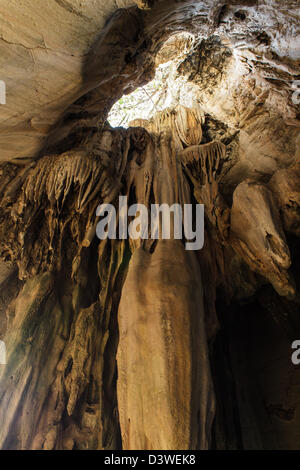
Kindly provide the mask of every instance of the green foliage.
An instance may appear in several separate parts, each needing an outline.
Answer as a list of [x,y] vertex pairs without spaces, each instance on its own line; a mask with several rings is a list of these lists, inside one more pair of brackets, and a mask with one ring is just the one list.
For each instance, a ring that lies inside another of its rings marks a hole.
[[113,107],[108,117],[108,120],[113,127],[127,127],[132,120],[140,118],[141,119],[148,119],[158,111],[164,109],[168,91],[168,77],[170,66],[170,64],[165,64],[162,66],[158,67],[154,80],[150,82],[143,87],[138,88],[132,93],[126,96],[124,95]]

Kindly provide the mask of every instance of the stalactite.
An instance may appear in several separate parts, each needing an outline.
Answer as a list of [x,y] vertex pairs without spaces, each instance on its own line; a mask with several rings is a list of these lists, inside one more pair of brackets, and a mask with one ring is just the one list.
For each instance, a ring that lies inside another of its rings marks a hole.
[[[116,348],[117,331],[112,326],[112,315],[116,315],[118,295],[124,274],[124,243],[120,244],[95,244],[95,236],[88,240],[87,236],[96,222],[96,208],[102,201],[112,201],[118,193],[122,176],[126,166],[132,139],[138,150],[142,148],[143,134],[137,130],[112,135],[108,130],[95,137],[90,154],[81,150],[42,158],[25,170],[18,168],[25,176],[20,185],[14,185],[18,175],[11,170],[12,164],[3,173],[6,183],[6,197],[2,199],[1,210],[3,221],[2,230],[13,224],[16,235],[21,228],[23,235],[17,248],[15,240],[2,238],[2,253],[8,253],[11,261],[17,261],[19,265],[19,277],[27,280],[17,299],[8,330],[8,364],[1,377],[1,383],[9,382],[9,387],[0,387],[5,391],[0,398],[3,404],[9,401],[10,407],[0,417],[2,424],[1,445],[7,448],[59,449],[86,448],[115,448],[120,445],[114,387],[116,369],[112,362],[111,371],[107,372],[104,360],[107,348]],[[26,411],[32,402],[32,394],[38,394],[39,401],[34,413]],[[39,375],[45,387],[42,394],[38,392],[40,388]],[[55,255],[53,260],[48,256],[52,249]],[[51,354],[44,355],[50,346]],[[114,152],[114,159],[110,159],[110,152]],[[117,292],[113,299],[109,292]],[[24,401],[19,402],[21,392]],[[103,387],[104,375],[107,382]]]
[[[210,449],[215,406],[215,394],[211,375],[208,342],[213,343],[220,325],[216,310],[217,289],[223,289],[226,299],[250,297],[262,282],[255,273],[269,280],[280,295],[291,296],[294,290],[289,272],[290,256],[272,191],[280,202],[286,229],[294,229],[290,208],[281,197],[280,184],[274,189],[279,173],[267,185],[249,181],[241,183],[234,192],[232,209],[223,196],[220,183],[227,148],[219,139],[202,144],[205,119],[201,110],[180,107],[163,111],[148,121],[136,120],[128,130],[106,127],[94,133],[87,145],[59,155],[53,154],[22,164],[14,162],[2,166],[0,193],[1,257],[18,268],[19,282],[7,299],[7,326],[8,364],[0,376],[0,444],[1,448],[68,449],[183,449]],[[171,240],[96,240],[96,207],[103,202],[117,203],[119,194],[127,196],[129,202],[143,204],[149,209],[152,204],[205,204],[205,248],[198,254],[185,251],[183,242],[173,239],[174,224],[171,228]],[[291,191],[296,204],[298,195],[296,185]],[[258,217],[265,222],[257,226]]]

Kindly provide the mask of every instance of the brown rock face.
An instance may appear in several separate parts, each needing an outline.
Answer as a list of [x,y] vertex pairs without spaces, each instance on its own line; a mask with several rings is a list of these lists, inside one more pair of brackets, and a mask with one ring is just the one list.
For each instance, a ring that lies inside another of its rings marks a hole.
[[[280,221],[279,212],[270,190],[263,185],[246,180],[237,187],[234,194],[233,204],[231,214],[231,235],[233,245],[253,270],[255,270],[267,277],[279,294],[284,296],[293,295],[295,294],[294,288],[290,281],[287,271],[291,264],[291,259],[289,251]],[[256,223],[259,219],[260,223]]]
[[151,9],[154,5],[155,4],[155,0],[136,0],[135,2],[139,8],[143,10],[147,10]]
[[213,388],[211,380],[204,320],[203,293],[200,274],[195,254],[187,252],[179,241],[159,241],[153,254],[146,253],[140,248],[135,251],[129,265],[129,269],[122,293],[119,310],[119,325],[120,337],[117,357],[118,371],[118,400],[122,438],[124,449],[208,449],[211,437],[211,428],[214,415],[214,405]]
[[270,186],[276,198],[278,204],[283,216],[283,222],[285,231],[294,233],[298,238],[300,234],[299,230],[300,226],[300,183],[300,162],[297,161],[296,163],[287,169],[278,170],[273,176],[270,181]]
[[[299,305],[300,233],[299,105],[299,52],[295,46],[299,22],[295,1],[235,2],[180,0],[136,1],[14,0],[0,7],[1,77],[7,87],[7,105],[0,105],[0,340],[6,343],[7,365],[0,364],[0,449],[158,449],[299,449],[299,369],[291,360],[293,342],[300,339]],[[151,238],[149,219],[145,237],[98,240],[98,205],[108,203],[118,208],[119,196],[127,196],[128,205],[143,204],[149,213],[152,204],[204,205],[204,245],[199,251],[186,250],[187,234],[177,238],[175,216],[170,220],[170,239]],[[176,57],[166,91],[168,106],[148,119],[136,119],[128,129],[111,127],[106,118],[115,101],[153,79],[157,64],[165,64]]]

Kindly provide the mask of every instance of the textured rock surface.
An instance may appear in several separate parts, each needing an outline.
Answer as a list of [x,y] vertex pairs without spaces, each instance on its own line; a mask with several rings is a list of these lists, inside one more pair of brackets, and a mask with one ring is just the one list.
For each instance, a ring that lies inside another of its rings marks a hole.
[[186,252],[180,241],[159,241],[153,255],[146,253],[140,248],[136,250],[131,260],[119,307],[119,319],[120,337],[117,357],[118,369],[118,398],[121,430],[124,449],[209,449],[211,437],[211,428],[214,415],[214,400],[206,342],[201,276],[194,253]]
[[[0,367],[0,448],[9,449],[215,448],[220,449],[299,448],[299,369],[290,363],[290,343],[300,335],[299,314],[299,226],[299,107],[295,82],[299,77],[298,18],[297,2],[270,0],[264,2],[174,1],[41,1],[19,0],[0,7],[1,80],[7,83],[7,106],[0,105],[0,296],[0,336],[7,342],[8,364]],[[127,195],[130,203],[201,203],[205,205],[205,243],[202,251],[188,254],[179,241],[99,241],[96,237],[96,207],[102,202],[116,202],[119,194]],[[190,110],[180,101],[148,121],[136,120],[129,129],[112,129],[106,122],[107,112],[117,99],[153,78],[155,66],[173,55],[183,45],[174,38],[165,43],[173,33],[185,31],[194,35],[193,46],[174,71],[174,89],[183,84],[190,98]]]
[[[244,92],[256,108],[262,99],[280,108],[290,119],[296,117],[285,102],[291,95],[291,84],[298,74],[297,2],[289,1],[283,7],[279,1],[271,0],[262,6],[249,1],[243,7],[245,17],[238,13],[241,9],[237,2],[230,2],[225,6],[218,1],[211,2],[181,1],[159,1],[152,10],[123,10],[115,15],[114,24],[105,22],[117,8],[128,7],[137,2],[125,1],[61,1],[51,0],[35,2],[34,7],[31,0],[11,1],[8,8],[3,2],[0,10],[1,24],[1,79],[7,83],[7,105],[1,108],[1,160],[18,157],[37,155],[49,131],[68,107],[89,90],[97,89],[99,112],[105,112],[110,104],[110,98],[117,98],[127,86],[119,79],[123,76],[132,88],[138,85],[138,77],[133,73],[135,64],[141,67],[163,39],[172,33],[184,30],[209,35],[215,33],[225,37],[234,47],[238,63],[244,66],[250,73],[246,80],[253,88],[243,83]],[[232,105],[233,95],[241,80],[239,66],[226,85],[214,91],[213,103],[228,110]],[[85,109],[89,103],[84,100],[84,105],[72,109],[71,114]],[[266,94],[261,94],[261,79],[267,80]],[[243,100],[241,104],[248,115],[250,105]],[[127,53],[132,59],[131,69],[126,66]],[[214,66],[214,75],[220,77],[217,62]],[[215,77],[212,82],[209,73],[209,82],[216,88]],[[116,86],[113,81],[116,74],[119,78]],[[95,101],[88,108],[95,109]],[[235,108],[240,117],[242,110]]]
[[92,45],[96,40],[110,15],[117,9],[133,5],[134,1],[86,1],[50,0],[33,2],[29,0],[2,2],[0,9],[1,37],[0,44],[0,58],[1,80],[6,81],[7,93],[7,105],[1,107],[1,160],[11,158],[36,154],[39,150],[42,141],[65,108],[75,101],[83,86],[82,68]]
[[[287,272],[291,264],[291,259],[290,254],[281,225],[278,208],[277,208],[271,192],[265,186],[246,180],[235,189],[231,217],[231,232],[232,242],[235,248],[243,257],[253,270],[255,270],[266,276],[280,295],[287,296],[293,296],[295,292],[288,275]],[[256,221],[260,221],[259,225]]]

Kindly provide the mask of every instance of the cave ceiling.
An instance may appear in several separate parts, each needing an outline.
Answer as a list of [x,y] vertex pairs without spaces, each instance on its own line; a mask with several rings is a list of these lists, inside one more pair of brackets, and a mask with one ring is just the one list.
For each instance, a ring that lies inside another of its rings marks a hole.
[[[272,0],[262,2],[250,1],[231,2],[209,1],[169,1],[147,2],[78,0],[74,1],[36,0],[34,9],[30,0],[10,1],[8,8],[3,1],[0,7],[1,38],[0,43],[1,78],[7,85],[7,105],[1,107],[0,134],[1,160],[37,156],[53,129],[66,113],[93,112],[93,106],[89,105],[88,98],[73,110],[71,106],[88,93],[97,95],[98,111],[103,117],[118,97],[150,79],[156,52],[171,34],[185,30],[205,38],[216,34],[233,51],[238,63],[247,66],[249,83],[259,77],[270,84],[267,89],[252,85],[252,91],[244,83],[245,75],[238,72],[236,77],[231,77],[239,88],[244,88],[243,94],[254,93],[252,100],[268,101],[270,107],[276,107],[291,126],[296,113],[291,105],[291,87],[298,74],[299,44],[297,2],[291,1],[283,2]],[[226,86],[223,79],[222,93],[209,96],[209,106],[225,120],[235,124],[232,96],[226,96]],[[269,92],[267,98],[258,91]],[[115,76],[122,77],[116,84]],[[217,105],[222,99],[222,109]],[[131,26],[122,29],[122,24]],[[205,84],[205,74],[201,80]],[[230,82],[227,87],[233,88]]]

